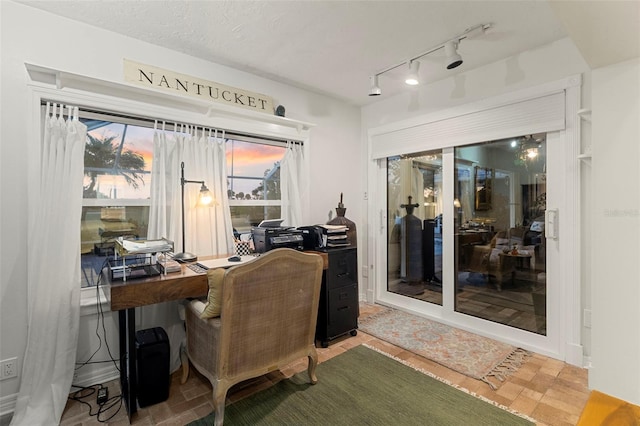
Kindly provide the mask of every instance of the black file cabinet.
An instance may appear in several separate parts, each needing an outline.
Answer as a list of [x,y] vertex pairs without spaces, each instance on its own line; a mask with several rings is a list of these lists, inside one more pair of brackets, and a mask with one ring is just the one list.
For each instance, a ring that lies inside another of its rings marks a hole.
[[347,333],[353,336],[357,335],[357,321],[359,313],[358,297],[357,248],[341,248],[327,249],[328,259],[328,269],[324,270],[319,304],[316,331],[316,339],[320,341],[322,347],[327,347],[330,341]]

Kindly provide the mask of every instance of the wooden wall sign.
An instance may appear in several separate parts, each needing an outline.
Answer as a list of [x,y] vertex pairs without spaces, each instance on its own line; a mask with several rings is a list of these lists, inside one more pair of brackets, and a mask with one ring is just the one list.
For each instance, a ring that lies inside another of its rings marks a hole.
[[220,103],[266,113],[273,114],[274,110],[273,101],[270,97],[198,78],[148,65],[124,59],[124,81],[138,85],[180,95],[194,97],[206,101]]

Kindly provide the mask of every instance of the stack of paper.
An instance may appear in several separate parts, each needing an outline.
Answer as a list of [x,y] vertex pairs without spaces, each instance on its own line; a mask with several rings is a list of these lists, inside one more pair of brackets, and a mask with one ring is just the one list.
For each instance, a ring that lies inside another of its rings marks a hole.
[[121,254],[131,254],[154,253],[159,253],[173,250],[173,243],[170,241],[165,239],[151,240],[127,240],[119,237],[116,242],[121,246],[125,253]]
[[319,225],[323,230],[323,236],[325,240],[325,247],[342,247],[349,246],[350,244],[347,238],[347,232],[348,228],[344,225],[330,225],[327,224],[323,225]]
[[181,272],[181,264],[174,260],[169,256],[165,254],[159,254],[157,260],[157,264],[161,267],[163,271],[167,273],[176,272]]

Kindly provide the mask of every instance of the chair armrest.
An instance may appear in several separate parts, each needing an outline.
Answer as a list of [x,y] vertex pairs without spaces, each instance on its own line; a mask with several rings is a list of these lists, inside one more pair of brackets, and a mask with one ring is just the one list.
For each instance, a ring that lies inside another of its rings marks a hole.
[[200,318],[201,308],[203,304],[202,301],[196,299],[188,303],[186,307],[187,337],[187,350],[191,361],[198,367],[203,367],[204,369],[198,368],[202,373],[205,369],[208,372],[217,372],[216,368],[218,357],[219,358],[221,322],[220,318],[204,319]]

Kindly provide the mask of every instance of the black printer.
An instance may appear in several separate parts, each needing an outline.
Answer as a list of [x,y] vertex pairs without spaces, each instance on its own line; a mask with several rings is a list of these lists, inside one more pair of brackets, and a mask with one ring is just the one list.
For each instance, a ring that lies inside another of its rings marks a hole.
[[298,230],[292,227],[272,226],[266,227],[262,226],[252,227],[252,232],[255,249],[256,252],[263,253],[278,248],[289,248],[299,250],[303,250],[304,246],[304,242],[301,230]]

